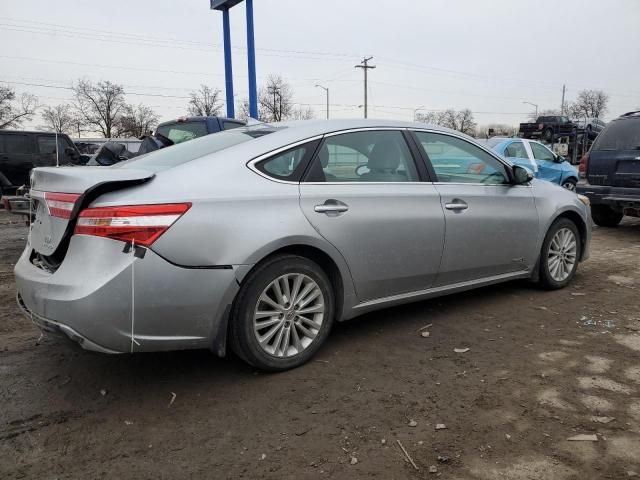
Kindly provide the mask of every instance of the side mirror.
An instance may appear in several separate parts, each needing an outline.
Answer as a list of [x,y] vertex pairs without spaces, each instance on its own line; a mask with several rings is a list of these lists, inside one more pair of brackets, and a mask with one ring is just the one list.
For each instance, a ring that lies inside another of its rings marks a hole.
[[555,155],[554,162],[557,163],[563,163],[565,160],[565,158],[560,155]]
[[513,176],[514,184],[519,185],[525,184],[531,181],[534,177],[533,173],[526,168],[518,165],[514,165],[512,170]]

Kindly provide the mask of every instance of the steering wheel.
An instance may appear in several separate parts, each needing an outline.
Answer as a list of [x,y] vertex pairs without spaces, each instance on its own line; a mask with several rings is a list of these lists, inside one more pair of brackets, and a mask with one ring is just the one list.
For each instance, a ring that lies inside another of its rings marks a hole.
[[370,170],[367,164],[361,164],[355,167],[355,174],[360,177],[362,175],[370,172]]

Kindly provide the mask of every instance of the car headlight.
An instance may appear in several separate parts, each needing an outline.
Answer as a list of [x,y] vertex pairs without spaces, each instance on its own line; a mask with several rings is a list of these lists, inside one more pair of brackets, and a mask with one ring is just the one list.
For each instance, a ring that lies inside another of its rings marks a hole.
[[580,194],[577,195],[577,196],[580,201],[585,205],[588,207],[590,206],[590,201],[588,197]]

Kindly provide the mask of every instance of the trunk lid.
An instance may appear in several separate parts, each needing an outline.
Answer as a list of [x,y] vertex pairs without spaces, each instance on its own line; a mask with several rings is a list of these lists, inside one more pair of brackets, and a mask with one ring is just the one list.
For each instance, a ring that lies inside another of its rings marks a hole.
[[599,150],[590,152],[587,177],[590,184],[595,185],[602,185],[618,187],[640,187],[640,150],[621,150],[617,151],[609,150]]
[[622,117],[609,124],[596,140],[590,152],[587,174],[587,179],[591,185],[602,185],[618,187],[640,187],[640,118],[636,117],[626,118]]
[[106,167],[52,167],[50,168],[37,168],[32,171],[30,197],[31,197],[32,221],[29,237],[30,246],[40,255],[46,257],[49,263],[53,265],[59,264],[63,259],[79,213],[97,197],[108,192],[148,181],[155,175],[151,172],[144,170],[110,168]]

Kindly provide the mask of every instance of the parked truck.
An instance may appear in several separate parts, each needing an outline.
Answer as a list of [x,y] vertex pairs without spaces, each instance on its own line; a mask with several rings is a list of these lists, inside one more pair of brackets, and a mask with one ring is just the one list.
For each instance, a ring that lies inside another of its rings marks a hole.
[[539,116],[535,122],[521,123],[519,127],[519,132],[523,138],[539,138],[550,143],[556,138],[564,136],[575,136],[579,127],[566,116]]

